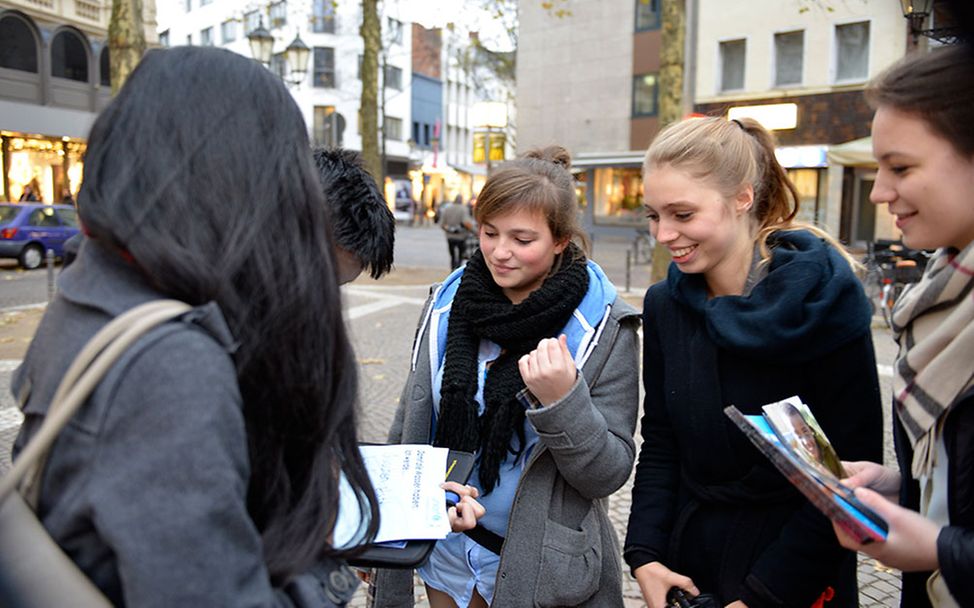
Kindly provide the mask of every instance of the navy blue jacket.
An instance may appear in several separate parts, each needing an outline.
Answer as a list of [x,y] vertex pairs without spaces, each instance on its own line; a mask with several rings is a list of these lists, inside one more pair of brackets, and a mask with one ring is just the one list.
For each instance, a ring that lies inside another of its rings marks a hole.
[[830,586],[836,593],[829,607],[858,606],[855,555],[839,546],[830,522],[798,492],[723,414],[723,408],[733,404],[746,414],[759,413],[761,405],[797,394],[807,403],[843,459],[882,461],[882,416],[874,352],[871,339],[869,305],[846,261],[824,242],[807,232],[779,233],[765,277],[756,284],[749,295],[707,299],[703,276],[684,274],[672,265],[667,282],[650,287],[644,301],[644,382],[646,389],[642,427],[643,443],[637,467],[624,557],[633,569],[655,560],[692,579],[703,592],[716,593],[723,605],[740,598],[751,608],[770,606],[808,607]]

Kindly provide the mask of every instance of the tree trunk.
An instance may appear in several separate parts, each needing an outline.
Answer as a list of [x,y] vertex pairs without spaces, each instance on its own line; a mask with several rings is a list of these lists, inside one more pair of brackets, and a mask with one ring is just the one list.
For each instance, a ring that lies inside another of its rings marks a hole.
[[364,49],[361,72],[362,91],[359,112],[359,120],[363,163],[367,171],[377,179],[382,179],[382,171],[378,141],[378,58],[381,40],[381,28],[378,13],[377,0],[362,0],[363,16],[360,32],[364,45]]
[[111,86],[113,96],[118,92],[131,72],[141,59],[146,49],[142,0],[112,0],[112,12],[109,27],[108,35]]
[[[682,104],[686,24],[686,11],[685,0],[662,0],[661,11],[661,38],[659,90],[659,123],[660,129],[682,118],[683,111]],[[657,242],[652,259],[651,281],[655,282],[664,278],[671,260],[669,250]]]

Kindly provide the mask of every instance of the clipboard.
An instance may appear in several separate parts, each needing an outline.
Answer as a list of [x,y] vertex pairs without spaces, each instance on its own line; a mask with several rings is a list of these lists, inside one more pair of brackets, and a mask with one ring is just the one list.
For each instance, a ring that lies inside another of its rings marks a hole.
[[[418,567],[427,560],[436,543],[436,538],[427,540],[412,540],[368,545],[356,555],[347,559],[347,563],[352,567],[367,568],[410,569]],[[475,464],[476,456],[470,452],[450,450],[447,457],[447,468],[444,481],[452,481],[462,484],[467,483]]]

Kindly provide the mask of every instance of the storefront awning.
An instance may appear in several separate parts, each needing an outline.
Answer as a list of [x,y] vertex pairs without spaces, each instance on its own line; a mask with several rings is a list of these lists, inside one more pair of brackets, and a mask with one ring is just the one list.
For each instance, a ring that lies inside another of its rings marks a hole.
[[486,176],[486,165],[474,165],[454,164],[449,165],[457,171],[461,173],[465,173],[471,175]]
[[830,146],[827,155],[830,164],[837,164],[847,166],[868,166],[875,167],[877,163],[873,155],[871,137],[866,137],[839,144]]
[[573,158],[573,168],[580,169],[603,167],[641,167],[645,156],[645,151],[621,151],[615,152],[580,153]]

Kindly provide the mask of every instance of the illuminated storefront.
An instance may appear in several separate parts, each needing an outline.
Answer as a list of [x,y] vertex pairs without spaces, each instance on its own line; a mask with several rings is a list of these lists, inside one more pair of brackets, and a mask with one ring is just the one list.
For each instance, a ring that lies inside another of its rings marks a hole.
[[579,153],[573,162],[576,172],[576,190],[579,194],[579,209],[583,222],[584,229],[592,235],[613,235],[631,238],[634,229],[644,228],[647,224],[643,202],[643,190],[641,170],[644,152],[621,152],[617,153]]
[[76,200],[83,176],[83,157],[86,146],[84,142],[65,137],[53,138],[0,130],[0,156],[3,172],[0,188],[0,201],[18,201],[24,193],[26,186],[31,185],[37,199],[47,203],[57,203]]

